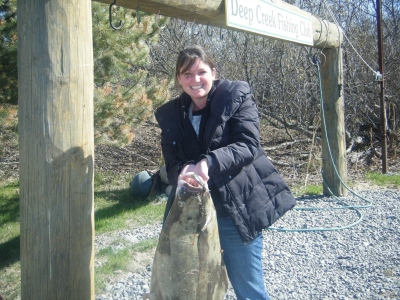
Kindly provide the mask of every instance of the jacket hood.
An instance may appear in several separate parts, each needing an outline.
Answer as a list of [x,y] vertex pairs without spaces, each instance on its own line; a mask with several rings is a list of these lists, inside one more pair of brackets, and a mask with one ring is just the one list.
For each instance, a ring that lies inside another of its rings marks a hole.
[[240,106],[241,104],[252,91],[248,83],[243,81],[234,81],[234,82],[227,80],[216,80],[214,84],[216,88],[215,92],[211,95],[210,99],[211,103],[211,110],[215,117],[222,122],[226,122],[236,111]]

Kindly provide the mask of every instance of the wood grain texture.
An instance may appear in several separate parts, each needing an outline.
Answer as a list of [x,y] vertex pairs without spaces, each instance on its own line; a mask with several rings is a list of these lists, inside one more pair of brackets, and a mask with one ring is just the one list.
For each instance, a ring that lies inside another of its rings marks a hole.
[[[118,0],[115,5],[135,10],[139,9],[141,11],[160,15],[183,20],[200,24],[208,25],[220,28],[229,28],[226,26],[225,7],[225,0],[204,0],[200,1],[196,0],[148,0],[144,1],[138,0]],[[289,4],[280,0],[268,0],[273,4],[284,9],[286,9],[311,19],[313,30],[313,39],[314,47],[319,48],[335,48],[339,47],[343,39],[342,31],[334,24],[316,17],[305,11],[295,6]],[[95,0],[109,5],[115,1],[110,0]]]
[[20,203],[21,237],[21,267],[22,299],[94,299],[94,267],[93,168],[94,151],[93,130],[93,58],[91,20],[91,4],[90,0],[56,1],[39,0],[35,1],[19,0],[18,7],[19,142],[20,152]]
[[[338,49],[327,49],[323,50],[324,57],[322,58],[321,69],[321,73],[324,107],[329,144],[331,152],[329,150],[324,130],[322,133],[322,153],[324,177],[326,181],[324,185],[324,194],[330,195],[328,188],[329,187],[335,196],[347,196],[347,190],[339,178],[337,172],[344,183],[347,183],[347,171],[344,118],[343,76],[342,63],[342,52],[340,48]],[[336,167],[337,173],[331,161],[333,160]],[[332,159],[330,154],[332,154]]]

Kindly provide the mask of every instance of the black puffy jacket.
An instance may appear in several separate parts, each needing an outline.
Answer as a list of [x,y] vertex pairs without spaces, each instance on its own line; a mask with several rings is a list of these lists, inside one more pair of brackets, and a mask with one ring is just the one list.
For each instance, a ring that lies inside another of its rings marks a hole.
[[156,118],[162,130],[161,143],[169,180],[172,185],[176,186],[179,173],[182,167],[188,160],[195,163],[204,157],[208,159],[210,181],[220,194],[225,210],[232,219],[244,243],[248,243],[258,236],[262,230],[270,226],[287,211],[294,207],[295,199],[284,180],[274,167],[261,148],[259,134],[259,114],[252,96],[251,87],[245,82],[220,80],[214,82],[214,87],[209,96],[208,111],[208,116],[204,129],[203,140],[199,141],[194,140],[195,133],[188,117],[188,112],[191,102],[190,97],[185,93],[160,107],[156,112]]

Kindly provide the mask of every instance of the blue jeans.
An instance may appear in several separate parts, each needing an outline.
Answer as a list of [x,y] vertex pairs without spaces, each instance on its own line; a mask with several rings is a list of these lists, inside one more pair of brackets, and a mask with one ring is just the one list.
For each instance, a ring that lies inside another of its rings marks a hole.
[[262,246],[263,236],[261,235],[247,245],[244,245],[231,219],[226,217],[218,218],[218,223],[221,247],[223,251],[223,256],[229,278],[238,300],[243,300],[247,299],[256,300],[271,300],[265,288],[263,276],[263,270],[261,262],[262,252]]

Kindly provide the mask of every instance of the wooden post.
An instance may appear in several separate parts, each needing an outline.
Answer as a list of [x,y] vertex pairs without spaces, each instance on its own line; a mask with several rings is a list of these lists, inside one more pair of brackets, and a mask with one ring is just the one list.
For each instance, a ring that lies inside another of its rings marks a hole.
[[378,54],[379,70],[382,76],[382,78],[379,83],[380,89],[380,103],[381,111],[380,115],[381,125],[381,134],[382,132],[381,141],[381,148],[382,156],[381,154],[382,162],[382,174],[387,174],[388,169],[387,156],[387,128],[388,128],[386,112],[386,105],[384,93],[385,92],[384,59],[384,48],[382,26],[382,0],[377,0],[376,3],[377,25],[378,39]]
[[323,191],[324,195],[330,195],[329,188],[335,196],[347,196],[347,190],[341,180],[346,184],[347,180],[346,148],[345,139],[344,116],[343,82],[342,63],[342,53],[341,48],[323,49],[324,57],[321,57],[322,60],[321,67],[322,89],[323,93],[324,107],[320,110],[324,109],[325,120],[329,145],[329,150],[325,132],[322,125],[322,147],[323,173],[325,181]]
[[26,300],[37,299],[45,300],[64,299],[94,299],[94,248],[93,180],[94,160],[93,121],[93,64],[91,6],[90,0],[34,0],[18,0],[18,46],[19,106],[20,185],[21,274],[21,297]]

